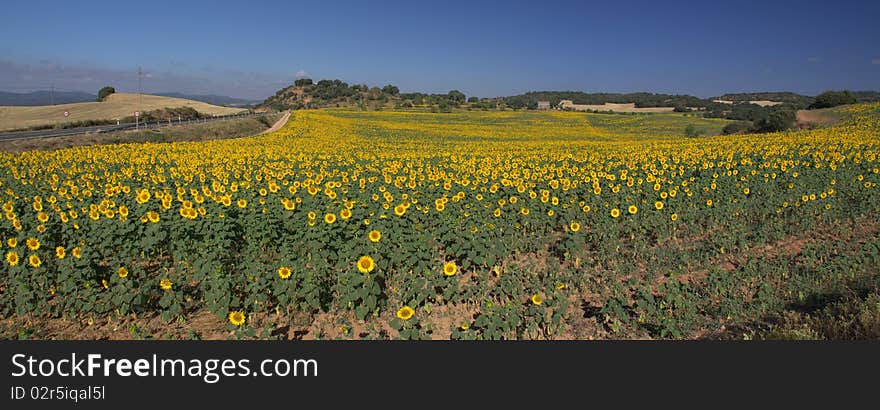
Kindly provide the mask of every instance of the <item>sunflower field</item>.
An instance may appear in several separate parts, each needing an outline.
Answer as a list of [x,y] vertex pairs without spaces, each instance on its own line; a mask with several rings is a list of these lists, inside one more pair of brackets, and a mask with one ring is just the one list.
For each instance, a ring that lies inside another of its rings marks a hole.
[[[600,127],[593,114],[558,112],[470,112],[442,113],[299,110],[280,132],[248,138],[188,143],[106,145],[0,155],[0,235],[3,266],[0,278],[0,314],[4,317],[94,318],[157,315],[170,322],[207,309],[234,331],[300,316],[315,337],[514,339],[605,337],[689,338],[762,319],[841,288],[877,289],[880,243],[877,215],[880,210],[880,104],[842,108],[843,121],[826,128],[772,134],[686,138],[666,120],[653,127],[649,117],[603,116]],[[723,120],[692,119],[707,127],[723,127]]]

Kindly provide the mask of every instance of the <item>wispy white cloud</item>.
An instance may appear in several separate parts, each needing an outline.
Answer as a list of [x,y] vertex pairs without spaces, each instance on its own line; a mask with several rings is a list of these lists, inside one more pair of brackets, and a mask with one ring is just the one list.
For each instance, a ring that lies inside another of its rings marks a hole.
[[304,70],[300,69],[295,73],[295,77],[298,78],[303,78],[308,76],[308,73]]
[[880,58],[876,58],[871,60],[871,64],[876,65],[880,65]]

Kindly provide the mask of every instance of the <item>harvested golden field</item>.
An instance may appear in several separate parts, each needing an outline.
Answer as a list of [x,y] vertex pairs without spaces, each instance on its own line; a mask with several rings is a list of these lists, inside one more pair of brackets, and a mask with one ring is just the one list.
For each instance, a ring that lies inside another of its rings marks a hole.
[[[113,120],[135,115],[135,111],[145,112],[165,108],[190,107],[201,113],[211,115],[228,115],[243,112],[243,109],[218,106],[196,101],[184,99],[149,95],[145,94],[141,95],[130,93],[116,93],[111,95],[104,101],[54,105],[55,106],[0,106],[0,130],[19,129],[50,124],[59,124],[69,121],[74,122],[90,120]],[[65,110],[71,114],[68,118],[63,117]]]

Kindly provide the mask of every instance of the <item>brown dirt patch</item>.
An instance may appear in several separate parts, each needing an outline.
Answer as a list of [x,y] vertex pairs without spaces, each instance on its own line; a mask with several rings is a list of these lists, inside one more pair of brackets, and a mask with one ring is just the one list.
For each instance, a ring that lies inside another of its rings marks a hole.
[[812,110],[799,110],[796,114],[796,127],[801,128],[807,128],[819,126],[827,126],[832,125],[840,121],[840,117],[828,109],[816,109]]

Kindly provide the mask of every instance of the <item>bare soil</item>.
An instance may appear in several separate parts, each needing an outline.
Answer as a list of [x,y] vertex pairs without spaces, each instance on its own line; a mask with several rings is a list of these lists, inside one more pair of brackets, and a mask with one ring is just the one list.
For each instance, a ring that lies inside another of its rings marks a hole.
[[796,127],[801,128],[809,128],[819,126],[827,126],[832,125],[840,121],[840,117],[832,112],[830,109],[815,109],[813,110],[799,110],[796,114]]

